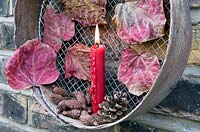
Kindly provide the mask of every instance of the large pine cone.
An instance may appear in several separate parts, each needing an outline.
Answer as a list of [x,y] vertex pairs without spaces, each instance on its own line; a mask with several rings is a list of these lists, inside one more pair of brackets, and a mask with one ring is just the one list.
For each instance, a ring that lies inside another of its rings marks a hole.
[[128,105],[127,94],[125,93],[115,91],[111,96],[105,96],[104,101],[99,105],[100,109],[98,112],[98,115],[103,119],[101,123],[99,124],[111,122],[115,121],[119,119],[127,112],[128,108],[127,109]]

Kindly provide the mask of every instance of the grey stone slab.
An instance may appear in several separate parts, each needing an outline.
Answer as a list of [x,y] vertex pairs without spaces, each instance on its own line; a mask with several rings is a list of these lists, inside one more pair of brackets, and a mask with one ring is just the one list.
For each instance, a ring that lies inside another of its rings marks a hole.
[[188,66],[190,67],[186,67],[184,71],[183,76],[188,76],[200,78],[200,66]]
[[200,1],[198,0],[190,0],[190,2],[199,3],[200,3]]
[[0,124],[0,132],[26,132],[17,128],[15,128],[12,126],[7,125],[3,124]]
[[200,128],[200,122],[197,122],[185,119],[169,116],[162,115],[156,114],[144,113],[146,114],[140,115],[132,119],[133,120],[138,122],[139,123],[144,124],[150,126],[154,128],[158,128],[164,130],[166,130],[172,132],[199,132]]
[[5,66],[8,59],[8,57],[4,56],[0,56],[0,82],[3,83],[7,83],[7,80],[5,74]]
[[28,118],[27,113],[28,113],[27,111],[28,107],[27,109],[28,102],[27,97],[19,94],[10,94],[6,92],[2,92],[4,101],[3,106],[3,116],[9,119],[18,123],[25,124],[27,123]]
[[[29,117],[33,118],[30,120],[32,120],[31,125],[32,127],[37,128],[47,129],[52,125],[55,123],[56,125],[56,119],[52,117],[49,115],[44,114],[35,112],[33,112],[31,116],[29,114]],[[54,123],[51,122],[54,121]]]
[[9,9],[10,5],[9,7],[9,1],[11,0],[1,0],[0,3],[0,16],[8,16],[9,14]]
[[14,9],[16,2],[16,0],[1,0],[0,3],[0,16],[9,16],[13,15]]
[[5,17],[1,17],[0,15],[0,23],[5,23],[6,22],[10,23],[14,23],[14,17],[13,16]]
[[0,116],[4,115],[3,114],[3,105],[4,101],[3,96],[0,92]]
[[12,23],[1,23],[0,26],[0,45],[1,49],[15,49],[14,41],[13,36],[14,38],[14,24]]
[[189,0],[191,4],[200,4],[200,1],[198,0]]
[[39,102],[32,97],[29,97],[28,102],[28,116],[29,120],[28,121],[28,125],[35,128],[46,129],[48,129],[50,126],[60,124],[62,123],[57,120],[46,111],[39,103]]
[[161,129],[154,128],[150,126],[145,125],[135,122],[127,121],[125,121],[119,124],[120,127],[118,128],[119,130],[119,132],[168,132],[170,131],[159,130]]
[[79,129],[71,126],[67,126],[57,125],[53,125],[49,127],[50,132],[76,132],[74,131],[79,132],[80,130]]
[[77,128],[70,125],[66,126],[62,125],[51,125],[49,128],[50,132],[76,132],[74,131],[79,132],[114,132],[114,131],[113,127],[109,128],[107,128],[99,130],[86,130]]
[[170,109],[175,112],[178,111],[183,111],[195,114],[196,115],[200,115],[200,84],[196,84],[189,82],[191,81],[184,80],[180,80],[177,85],[172,91],[169,95],[160,105],[160,106],[165,107],[169,109]]
[[12,56],[14,53],[14,51],[8,50],[0,50],[0,56],[3,56],[4,58],[4,56],[8,58]]
[[196,84],[200,84],[200,66],[188,66],[190,67],[186,67],[183,74],[182,78],[185,80],[187,80],[191,82],[192,83]]
[[200,24],[197,25],[192,27],[193,31],[192,29],[193,35],[193,39],[200,38]]
[[195,25],[199,24],[200,22],[200,8],[191,8],[191,16],[192,24]]

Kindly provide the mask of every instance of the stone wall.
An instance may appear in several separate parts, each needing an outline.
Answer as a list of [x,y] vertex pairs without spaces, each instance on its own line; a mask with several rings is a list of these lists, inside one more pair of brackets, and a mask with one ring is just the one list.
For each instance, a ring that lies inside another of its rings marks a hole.
[[16,0],[1,0],[0,3],[0,49],[11,49],[11,50],[15,49],[13,37],[14,33],[14,23],[13,14],[13,10],[15,3]]
[[188,64],[193,65],[200,65],[200,56],[199,58],[200,54],[200,1],[198,0],[191,0],[191,14],[193,29],[193,44],[192,48],[188,62]]
[[[181,79],[170,95],[159,105],[147,113],[139,116],[135,118],[130,121],[123,122],[113,127],[98,131],[118,132],[122,131],[143,132],[165,132],[169,131],[196,132],[200,131],[200,71],[200,51],[200,0],[190,0],[191,5],[191,9],[193,29],[193,45],[188,63],[189,64],[184,73]],[[16,0],[0,0],[0,132],[58,132],[89,131],[87,130],[82,130],[69,125],[58,121],[53,117],[46,112],[44,108],[33,98],[33,94],[32,90],[28,90],[20,92],[14,91],[7,85],[6,80],[4,74],[4,67],[7,60],[12,55],[15,48],[13,41],[13,19],[13,9]]]

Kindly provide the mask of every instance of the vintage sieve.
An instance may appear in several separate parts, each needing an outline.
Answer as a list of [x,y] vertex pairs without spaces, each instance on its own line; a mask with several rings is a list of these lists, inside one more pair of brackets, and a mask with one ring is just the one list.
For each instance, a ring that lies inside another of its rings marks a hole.
[[[125,86],[117,80],[117,68],[118,68],[121,56],[121,50],[129,46],[128,44],[122,42],[118,36],[115,30],[115,26],[111,23],[112,16],[114,15],[114,10],[115,6],[119,3],[119,0],[107,0],[107,10],[106,17],[108,24],[100,27],[100,36],[101,42],[105,44],[106,48],[106,94],[109,95],[114,91],[120,91],[128,93],[129,109],[129,113],[119,120],[115,122],[101,125],[97,126],[87,126],[83,125],[80,121],[67,117],[65,117],[56,113],[56,107],[50,100],[51,89],[50,91],[47,85],[41,88],[37,88],[34,90],[35,96],[38,100],[48,111],[59,119],[74,126],[81,128],[90,129],[98,129],[112,126],[122,121],[130,119],[139,114],[143,113],[147,111],[159,103],[169,94],[173,87],[179,79],[185,67],[191,46],[191,42],[192,38],[190,18],[188,2],[187,0],[163,0],[163,4],[167,21],[165,28],[165,35],[155,40],[145,44],[141,45],[137,45],[132,48],[136,49],[139,52],[146,50],[151,52],[157,55],[162,65],[158,76],[149,92],[142,95],[138,97],[130,94]],[[63,42],[61,50],[57,53],[57,67],[61,74],[59,78],[56,82],[56,84],[66,89],[66,91],[72,92],[75,90],[81,90],[85,92],[90,86],[90,82],[77,79],[74,77],[67,79],[65,77],[64,62],[64,58],[67,51],[67,48],[71,46],[76,43],[82,43],[91,46],[94,42],[94,27],[82,27],[80,24],[76,23],[75,28],[76,31],[74,37],[69,41]],[[40,13],[39,20],[39,29],[38,34],[40,39],[42,40],[44,27],[43,18],[44,12],[45,14],[46,5],[49,5],[55,9],[59,12],[63,11],[62,10],[60,0],[43,0]]]

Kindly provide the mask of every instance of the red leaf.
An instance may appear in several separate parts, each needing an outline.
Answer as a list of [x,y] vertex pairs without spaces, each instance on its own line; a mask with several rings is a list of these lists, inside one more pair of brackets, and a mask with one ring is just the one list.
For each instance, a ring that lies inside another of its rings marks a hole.
[[62,0],[64,7],[66,13],[68,17],[69,17],[73,20],[75,20],[82,24],[84,26],[95,26],[97,24],[102,25],[100,24],[105,24],[107,23],[105,19],[106,11],[106,6],[107,0],[71,0],[73,1],[66,0]]
[[47,5],[46,10],[44,16],[44,35],[43,42],[49,44],[57,53],[60,49],[62,44],[62,40],[67,41],[71,39],[74,35],[75,31],[74,25],[75,26],[74,22],[73,22],[68,18],[64,12],[59,14],[52,8],[48,6]]
[[115,15],[113,19],[117,26],[117,33],[121,39],[122,40],[127,43],[131,43],[138,42],[138,43],[145,42],[150,40],[155,39],[163,35],[164,33],[164,26],[166,22],[166,20],[163,7],[163,0],[141,0],[138,2],[129,2],[121,3],[117,5],[115,11]]
[[45,44],[40,42],[38,39],[34,39],[28,41],[18,49],[17,49],[13,55],[8,61],[6,65],[5,71],[9,85],[13,88],[17,90],[21,90],[29,88],[32,86],[37,86],[43,84],[48,84],[53,82],[56,81],[59,76],[59,72],[57,71],[56,64],[56,53],[54,52],[52,48]]
[[90,48],[85,45],[81,44],[76,44],[72,47],[68,48],[67,55],[66,53],[65,60],[65,77],[68,78],[72,76],[76,77],[76,78],[85,80],[89,80],[91,79],[90,70]]
[[135,95],[140,95],[144,92],[148,91],[151,87],[159,72],[160,67],[159,62],[157,56],[150,54],[152,53],[144,52],[140,55],[135,51],[132,49],[126,49],[122,51],[122,56],[121,63],[118,69],[118,80],[125,84],[129,91],[131,93]]

